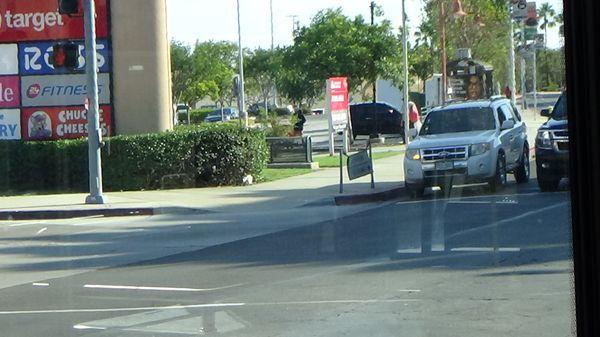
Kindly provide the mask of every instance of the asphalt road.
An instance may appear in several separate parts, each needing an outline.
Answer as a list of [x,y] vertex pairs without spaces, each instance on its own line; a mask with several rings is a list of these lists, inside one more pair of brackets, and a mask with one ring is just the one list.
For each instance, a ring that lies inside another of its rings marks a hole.
[[[24,280],[28,273],[63,271],[67,274],[0,289],[0,335],[4,337],[53,336],[412,336],[444,337],[483,336],[572,336],[572,270],[568,192],[540,193],[533,179],[529,184],[517,186],[513,181],[502,193],[490,195],[481,187],[456,187],[448,197],[432,191],[422,199],[390,202],[354,213],[340,213],[331,219],[315,223],[310,218],[311,208],[287,215],[299,220],[296,227],[289,229],[277,224],[285,220],[277,216],[263,220],[265,225],[280,229],[270,233],[233,241],[202,242],[219,233],[201,229],[217,220],[205,214],[206,222],[162,219],[106,220],[105,226],[114,228],[114,233],[92,231],[75,234],[73,227],[102,226],[92,218],[46,229],[34,235],[25,233],[39,228],[37,224],[2,230],[0,249],[5,265],[2,272],[16,272]],[[138,256],[135,262],[122,265],[106,246],[144,243],[153,248],[146,258]],[[104,264],[81,265],[81,254],[90,258],[109,258]],[[10,263],[19,250],[33,258],[28,262]],[[35,263],[46,255],[63,258],[62,262]],[[44,245],[34,245],[36,239]]]

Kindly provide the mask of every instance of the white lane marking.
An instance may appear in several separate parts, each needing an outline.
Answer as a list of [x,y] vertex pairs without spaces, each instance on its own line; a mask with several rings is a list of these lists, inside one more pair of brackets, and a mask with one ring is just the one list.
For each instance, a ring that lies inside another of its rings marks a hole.
[[9,225],[9,227],[18,227],[34,225],[43,224],[48,222],[46,221],[33,221],[35,222],[31,222],[17,223]]
[[[495,200],[500,197],[504,198],[517,197],[523,197],[541,195],[553,195],[566,194],[566,192],[560,191],[558,192],[540,192],[520,193],[500,195],[484,195],[468,196],[447,198],[441,198],[420,200],[416,200],[402,201],[394,202],[394,204],[399,205],[405,205],[425,203],[446,202],[450,203],[456,201],[468,201],[474,199],[495,198]],[[507,202],[497,201],[495,202],[499,204],[505,203]]]
[[35,282],[37,283],[32,283],[32,286],[45,287],[49,287],[50,284],[48,283],[43,283]]
[[119,308],[80,309],[64,309],[44,310],[0,311],[0,316],[16,315],[51,314],[91,313],[104,313],[144,311],[148,311],[182,309],[207,308],[223,308],[232,307],[265,306],[300,305],[340,304],[367,304],[390,303],[399,303],[420,302],[420,299],[389,299],[391,300],[368,299],[362,300],[358,299],[350,299],[346,300],[326,300],[304,301],[267,302],[243,303],[219,303],[207,304],[185,305],[179,305],[156,307],[141,307]]
[[414,293],[420,293],[421,291],[422,290],[414,289],[398,289],[397,291],[401,292]]
[[[492,252],[496,251],[494,247],[460,247],[458,248],[452,248],[451,251],[456,252]],[[522,248],[516,247],[501,247],[497,249],[500,252],[520,252]]]
[[359,300],[355,299],[349,299],[347,300],[325,300],[303,301],[295,301],[273,302],[267,302],[245,303],[245,306],[268,306],[291,305],[300,305],[323,304],[366,304],[389,303],[419,302],[419,299],[392,299],[388,300],[374,299]]
[[118,308],[81,309],[65,309],[43,310],[33,310],[11,311],[0,311],[0,315],[19,315],[42,314],[59,314],[82,313],[125,312],[139,311],[162,310],[197,308],[210,308],[233,307],[238,307],[245,306],[245,303],[216,303],[214,304],[181,305],[179,305],[156,307],[140,307]]
[[183,292],[203,292],[227,289],[237,287],[244,285],[245,284],[236,284],[222,287],[210,288],[186,288],[164,287],[138,286],[116,285],[103,285],[87,284],[83,286],[84,288],[95,289],[123,290],[131,290],[154,291],[160,291]]
[[563,207],[564,206],[568,206],[571,202],[562,202],[557,204],[549,206],[539,209],[527,212],[520,215],[514,217],[501,220],[488,225],[483,226],[463,231],[455,233],[446,238],[451,238],[473,232],[476,232],[484,229],[488,229],[508,223],[520,220],[539,213],[544,213],[555,208]]
[[45,227],[36,232],[36,235],[39,235],[44,232],[49,228],[47,227]]
[[89,326],[78,324],[79,325],[74,325],[73,328],[77,330],[106,330],[106,328],[101,327],[97,327]]
[[447,203],[452,204],[492,204],[492,201],[474,201],[458,200],[454,201],[454,200]]

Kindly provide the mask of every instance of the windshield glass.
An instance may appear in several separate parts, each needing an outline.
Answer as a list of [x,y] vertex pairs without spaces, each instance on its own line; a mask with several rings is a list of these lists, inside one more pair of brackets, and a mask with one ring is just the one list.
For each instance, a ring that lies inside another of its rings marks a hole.
[[491,130],[495,129],[495,122],[492,108],[483,108],[477,107],[473,108],[447,109],[435,111],[429,113],[423,124],[420,135],[429,135],[451,133],[475,131]]
[[558,120],[566,120],[568,116],[567,109],[567,97],[566,93],[563,93],[560,97],[552,111],[552,118]]
[[[559,127],[548,134],[536,131],[547,121],[536,108],[554,106],[564,85],[564,52],[560,37],[561,0],[538,0],[537,10],[548,1],[546,29],[534,29],[545,21],[526,0],[0,0],[0,337],[572,337],[573,275],[569,187],[569,133]],[[498,111],[516,122],[511,130],[499,131]]]

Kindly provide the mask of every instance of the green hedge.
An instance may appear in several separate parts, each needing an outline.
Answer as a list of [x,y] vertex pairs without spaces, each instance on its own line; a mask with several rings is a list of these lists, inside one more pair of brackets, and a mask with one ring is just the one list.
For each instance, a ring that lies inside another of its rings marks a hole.
[[[108,191],[156,189],[161,188],[161,181],[165,176],[184,174],[192,178],[197,186],[237,185],[242,183],[243,176],[250,174],[258,179],[268,160],[268,148],[263,132],[252,130],[246,131],[233,124],[212,124],[200,126],[193,126],[173,132],[133,136],[118,136],[105,140],[105,145],[102,150],[104,188]],[[0,142],[0,154],[4,157],[0,164],[0,193],[4,194],[28,191],[79,191],[84,192],[88,190],[88,164],[87,141],[82,139],[47,142],[18,142],[4,141]]]

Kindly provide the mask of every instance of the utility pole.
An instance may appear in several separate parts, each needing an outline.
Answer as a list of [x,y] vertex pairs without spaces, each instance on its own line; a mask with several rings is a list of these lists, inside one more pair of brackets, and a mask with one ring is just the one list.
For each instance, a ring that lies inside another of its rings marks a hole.
[[243,56],[243,51],[241,33],[240,7],[239,0],[237,0],[237,10],[238,32],[238,63],[239,71],[239,102],[240,118],[243,118],[243,125],[246,130],[248,127],[248,116],[245,107],[244,84]]
[[[373,79],[373,85],[372,89],[373,97],[372,102],[375,103],[377,102],[377,76],[375,75]],[[376,6],[375,2],[373,0],[370,4],[371,23],[372,27],[375,24],[374,19],[375,19],[374,14]],[[371,65],[373,73],[375,73],[375,61],[373,58]]]
[[513,105],[516,105],[516,93],[515,89],[516,85],[515,72],[515,59],[514,42],[514,38],[513,34],[514,34],[512,11],[512,2],[508,1],[509,25],[509,68],[508,75],[509,87],[512,94],[511,97],[511,101]]
[[408,49],[407,37],[408,31],[406,25],[406,21],[405,0],[402,0],[402,8],[403,46],[403,77],[404,81],[403,90],[403,97],[404,119],[404,123],[405,145],[409,144],[409,118],[408,105],[409,93],[408,70],[408,54],[407,47]]
[[275,50],[274,49],[274,21],[273,4],[273,0],[270,0],[270,19],[271,37],[271,51]]
[[445,18],[446,16],[445,11],[444,0],[439,0],[440,12],[439,16],[441,53],[441,62],[442,82],[441,89],[442,87],[441,97],[441,101],[442,105],[446,103],[447,97],[447,65],[446,46],[445,23]]
[[101,156],[101,149],[102,133],[99,123],[99,105],[98,82],[98,77],[97,73],[98,69],[96,47],[95,9],[94,0],[84,0],[84,7],[85,45],[86,55],[87,97],[88,109],[87,113],[88,135],[89,182],[90,193],[86,198],[86,204],[104,204],[108,201],[103,195]]

